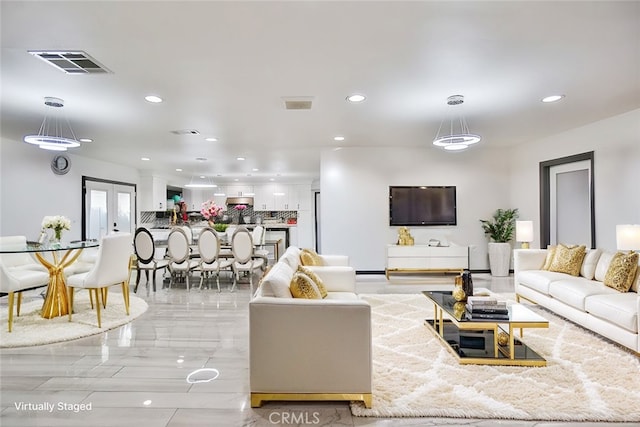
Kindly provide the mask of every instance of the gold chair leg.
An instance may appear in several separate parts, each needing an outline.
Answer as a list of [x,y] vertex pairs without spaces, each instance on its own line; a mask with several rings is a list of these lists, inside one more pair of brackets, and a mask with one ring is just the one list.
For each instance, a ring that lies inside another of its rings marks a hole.
[[18,292],[17,298],[16,313],[17,316],[20,316],[20,311],[22,299],[22,292]]
[[[67,300],[68,304],[68,319],[70,323],[72,320],[72,316],[74,300],[75,289],[73,287],[67,286],[68,292],[68,296]],[[92,309],[93,307],[93,301],[91,296],[91,292],[89,289],[89,295],[92,302]]]
[[125,304],[126,314],[128,315],[130,314],[129,309],[129,288],[128,281],[127,283],[126,281],[122,283],[122,289],[124,304]]
[[96,308],[98,324],[98,327],[101,328],[101,321],[100,304],[101,306],[100,299],[100,295],[103,291],[103,289],[98,288],[94,289],[96,300]]
[[89,295],[91,306],[92,311],[94,309],[94,305],[93,294],[89,288],[88,292],[89,290]]
[[102,294],[102,298],[103,308],[107,309],[106,308],[108,291],[108,287],[106,287],[101,289]]
[[14,297],[14,292],[9,292],[8,296],[9,300],[8,301],[9,305],[8,306],[8,332],[12,332],[13,313]]

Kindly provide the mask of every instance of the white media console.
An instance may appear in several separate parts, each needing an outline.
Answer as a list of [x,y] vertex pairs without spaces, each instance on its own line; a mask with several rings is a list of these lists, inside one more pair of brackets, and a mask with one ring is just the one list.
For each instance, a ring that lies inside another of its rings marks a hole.
[[464,269],[468,269],[469,263],[468,246],[439,246],[417,245],[406,246],[400,245],[388,245],[387,249],[386,268],[385,273],[387,278],[389,278],[389,274],[394,272],[401,273],[418,272],[441,273],[457,272],[462,273]]

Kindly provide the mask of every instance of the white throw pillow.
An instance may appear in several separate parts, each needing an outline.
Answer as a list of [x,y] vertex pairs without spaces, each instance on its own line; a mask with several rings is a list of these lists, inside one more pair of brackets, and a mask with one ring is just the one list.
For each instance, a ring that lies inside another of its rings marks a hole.
[[294,272],[286,263],[278,262],[272,267],[262,281],[261,287],[262,287],[262,296],[269,296],[281,298],[293,298],[289,288]]
[[613,257],[614,257],[615,253],[606,252],[602,252],[598,260],[595,271],[595,280],[602,282],[604,282],[604,279],[608,270]]
[[581,267],[580,271],[580,275],[590,280],[593,280],[595,274],[596,266],[602,252],[600,249],[589,249],[586,254]]

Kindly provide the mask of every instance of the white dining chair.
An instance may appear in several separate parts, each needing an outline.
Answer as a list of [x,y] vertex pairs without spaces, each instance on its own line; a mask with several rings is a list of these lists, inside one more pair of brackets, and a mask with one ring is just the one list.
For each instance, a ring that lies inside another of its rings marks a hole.
[[[8,332],[12,332],[13,322],[14,304],[16,308],[16,315],[19,317],[23,291],[48,285],[49,279],[49,275],[42,265],[38,266],[32,265],[32,261],[28,254],[23,253],[0,254],[0,292],[8,294]],[[6,237],[1,237],[3,246],[8,245],[16,240],[9,239]],[[10,236],[13,237],[21,237],[24,242],[23,246],[26,246],[26,239],[22,236]],[[17,303],[15,303],[15,297],[17,293]]]
[[264,264],[264,260],[254,258],[254,252],[253,239],[251,233],[244,227],[239,227],[233,235],[231,246],[233,257],[233,264],[234,278],[233,285],[231,290],[234,290],[239,279],[240,273],[247,273],[249,277],[250,289],[250,294],[253,295],[253,275],[256,270],[260,270]]
[[151,271],[152,277],[152,281],[153,291],[156,292],[156,272],[164,270],[168,267],[169,261],[165,259],[159,259],[155,257],[155,241],[150,231],[144,227],[140,227],[135,231],[134,240],[134,251],[137,259],[135,264],[135,268],[137,272],[134,292],[136,294],[139,284],[142,271],[145,273],[148,289],[149,281],[149,274]]
[[198,269],[200,272],[200,290],[206,277],[215,274],[218,292],[220,292],[220,283],[219,279],[220,271],[225,270],[231,271],[232,260],[224,258],[219,258],[220,252],[220,242],[218,234],[211,227],[204,227],[201,232],[198,239],[198,247],[200,255],[200,260]]
[[168,245],[167,250],[169,257],[169,270],[171,273],[170,288],[177,275],[185,275],[187,291],[190,289],[189,278],[191,273],[198,265],[198,261],[191,259],[191,252],[188,237],[184,230],[178,227],[173,228],[169,234],[167,243]]
[[104,236],[101,240],[95,264],[90,271],[72,275],[67,278],[69,313],[69,321],[72,321],[74,290],[78,288],[87,289],[95,297],[98,326],[101,329],[101,305],[106,308],[107,289],[111,286],[121,285],[126,312],[129,316],[129,291],[130,259],[133,252],[131,233],[118,232]]
[[265,238],[265,231],[263,226],[257,225],[252,232],[252,237],[254,248],[254,258],[260,258],[264,260],[263,262],[262,269],[266,269],[268,263],[268,259],[269,251],[264,248]]

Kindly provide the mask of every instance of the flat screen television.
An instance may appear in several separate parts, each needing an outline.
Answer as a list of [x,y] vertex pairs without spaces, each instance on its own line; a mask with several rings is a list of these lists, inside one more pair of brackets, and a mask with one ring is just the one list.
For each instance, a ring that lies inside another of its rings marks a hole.
[[457,225],[456,200],[456,186],[389,186],[389,204],[390,226],[434,226]]

